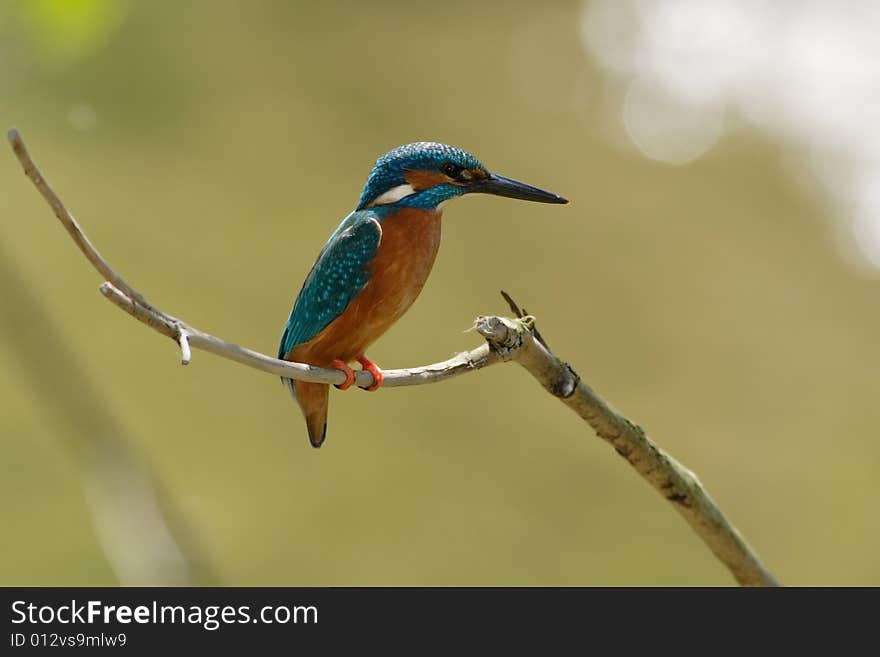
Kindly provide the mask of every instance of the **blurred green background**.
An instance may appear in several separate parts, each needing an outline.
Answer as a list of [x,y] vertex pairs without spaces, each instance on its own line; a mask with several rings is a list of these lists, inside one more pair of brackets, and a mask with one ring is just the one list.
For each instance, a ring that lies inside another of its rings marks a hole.
[[[880,278],[840,256],[826,198],[790,175],[787,146],[741,125],[699,159],[676,167],[645,158],[622,138],[619,120],[608,110],[615,84],[582,47],[582,2],[426,3],[162,2],[11,0],[0,5],[0,126],[17,126],[47,177],[121,276],[165,310],[223,338],[272,354],[295,295],[327,235],[353,207],[376,156],[415,139],[449,142],[475,153],[491,169],[568,196],[570,206],[548,207],[494,198],[468,198],[446,210],[442,248],[430,282],[409,314],[369,354],[388,369],[430,363],[479,344],[468,330],[475,315],[507,312],[497,290],[504,288],[533,313],[551,346],[595,388],[696,474],[776,575],[788,584],[880,584],[878,363],[880,359]],[[167,506],[201,550],[206,582],[233,585],[727,585],[733,581],[681,518],[616,453],[516,366],[500,366],[436,386],[332,394],[328,440],[321,451],[310,448],[299,411],[277,379],[199,352],[184,370],[175,346],[111,306],[97,293],[98,279],[8,153],[0,158],[4,336],[0,344],[0,583],[7,585],[157,584],[149,575],[126,577],[107,553],[86,472],[101,458],[85,449],[69,414],[91,411],[53,350],[69,349],[123,436],[151,465]],[[15,331],[44,346],[41,358],[30,357]],[[42,308],[39,322],[14,298]]]

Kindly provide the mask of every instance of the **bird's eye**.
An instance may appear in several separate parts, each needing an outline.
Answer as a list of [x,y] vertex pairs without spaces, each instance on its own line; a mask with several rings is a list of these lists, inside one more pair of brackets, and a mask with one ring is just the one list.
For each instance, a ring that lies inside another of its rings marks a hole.
[[445,163],[442,168],[442,172],[449,177],[454,179],[458,177],[462,170],[462,168],[457,165],[453,163]]

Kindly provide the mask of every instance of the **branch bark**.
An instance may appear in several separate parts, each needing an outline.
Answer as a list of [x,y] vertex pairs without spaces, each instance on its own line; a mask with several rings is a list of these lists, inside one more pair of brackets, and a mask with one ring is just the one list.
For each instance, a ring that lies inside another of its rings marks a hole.
[[[384,388],[433,383],[502,362],[515,361],[531,373],[546,389],[585,420],[600,437],[612,445],[646,481],[670,502],[742,586],[777,586],[777,581],[708,494],[694,474],[653,443],[643,430],[618,412],[582,380],[569,365],[554,355],[536,330],[534,318],[520,311],[510,297],[503,294],[518,318],[512,319],[490,316],[476,318],[476,330],[487,342],[449,360],[421,367],[385,371]],[[99,289],[106,298],[141,322],[175,341],[180,347],[184,366],[191,361],[191,348],[200,349],[271,374],[310,382],[341,384],[346,378],[341,371],[279,360],[226,341],[197,329],[155,307],[120,277],[96,250],[35,165],[17,131],[9,130],[8,138],[28,177],[35,185],[85,256],[105,280]],[[356,384],[361,387],[372,386],[373,378],[369,372],[357,371]]]

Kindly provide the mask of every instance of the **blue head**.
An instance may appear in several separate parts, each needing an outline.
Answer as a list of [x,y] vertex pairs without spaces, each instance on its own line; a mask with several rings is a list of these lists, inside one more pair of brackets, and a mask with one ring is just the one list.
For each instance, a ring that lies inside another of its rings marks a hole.
[[396,148],[378,159],[367,181],[358,204],[359,210],[371,207],[395,208],[410,207],[425,209],[434,209],[444,202],[468,193],[485,193],[547,203],[567,203],[562,197],[490,172],[472,155],[460,149],[448,145],[432,142],[418,142]]

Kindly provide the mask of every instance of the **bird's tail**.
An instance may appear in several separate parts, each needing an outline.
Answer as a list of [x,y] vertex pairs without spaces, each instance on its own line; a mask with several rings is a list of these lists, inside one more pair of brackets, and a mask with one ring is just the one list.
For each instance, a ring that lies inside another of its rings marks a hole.
[[311,445],[316,448],[321,447],[326,436],[329,394],[329,385],[317,383],[311,383],[284,379],[285,384],[299,404],[305,418]]

